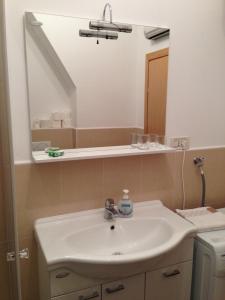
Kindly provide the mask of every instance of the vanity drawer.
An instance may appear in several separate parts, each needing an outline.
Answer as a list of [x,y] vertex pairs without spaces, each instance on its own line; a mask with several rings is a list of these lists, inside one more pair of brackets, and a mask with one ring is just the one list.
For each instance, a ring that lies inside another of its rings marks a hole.
[[139,275],[120,280],[105,284],[102,285],[102,300],[123,300],[127,299],[132,300],[144,300],[145,280],[145,274],[141,274]]
[[101,300],[101,286],[97,286],[92,288],[87,289],[72,293],[56,297],[50,299],[55,300]]
[[84,290],[94,286],[99,286],[102,281],[103,280],[94,279],[86,277],[84,277],[75,273],[71,270],[66,268],[60,268],[58,269],[50,272],[50,284],[51,292],[50,290],[51,297],[55,297],[60,295],[65,294],[71,293],[80,290]]
[[160,269],[152,272],[148,272],[146,275],[146,300],[190,300],[191,281],[192,273],[192,261],[188,261],[183,263]]

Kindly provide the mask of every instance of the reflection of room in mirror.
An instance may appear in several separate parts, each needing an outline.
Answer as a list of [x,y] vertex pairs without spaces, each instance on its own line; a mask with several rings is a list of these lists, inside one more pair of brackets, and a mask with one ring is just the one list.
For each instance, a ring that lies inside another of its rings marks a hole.
[[34,13],[26,13],[26,47],[29,94],[30,118],[33,142],[45,142],[53,146],[57,146],[61,148],[112,146],[131,144],[131,136],[132,132],[144,133],[144,113],[146,70],[146,55],[163,48],[168,48],[169,44],[168,34],[152,41],[149,37],[156,27],[132,25],[132,32],[127,33],[119,32],[117,40],[101,39],[97,45],[95,38],[82,37],[78,34],[80,29],[89,29],[89,20],[85,19]]
[[163,136],[165,135],[166,119],[166,108],[167,88],[168,66],[168,60],[169,52],[168,48],[163,49],[146,54],[146,62],[145,95],[145,133],[157,134]]

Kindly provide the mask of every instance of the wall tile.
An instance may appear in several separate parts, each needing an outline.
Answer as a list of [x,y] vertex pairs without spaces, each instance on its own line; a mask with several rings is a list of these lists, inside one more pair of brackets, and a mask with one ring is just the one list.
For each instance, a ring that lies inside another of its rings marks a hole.
[[140,196],[141,164],[141,158],[138,156],[134,156],[132,157],[112,158],[104,159],[103,166],[103,191],[104,199],[109,198],[114,198],[117,200],[121,199],[123,189],[130,189],[130,196],[135,202]]
[[94,160],[87,160],[79,161],[65,162],[61,164],[62,180],[62,210],[65,206],[67,213],[69,210],[76,211],[100,207],[103,205],[102,189],[103,179],[102,173],[103,167],[103,161],[98,159]]
[[25,238],[31,237],[32,235],[34,221],[38,218],[92,208],[103,206],[102,193],[102,160],[92,160],[90,161],[83,161],[36,165],[20,165],[16,167],[16,182],[17,208],[19,233],[20,237]]
[[79,148],[88,147],[97,147],[110,146],[125,145],[129,145],[131,142],[131,134],[132,132],[136,132],[138,130],[135,128],[103,128],[99,129],[77,129],[76,132],[76,137],[77,144],[75,145]]
[[205,156],[205,163],[203,167],[206,179],[206,204],[217,208],[221,207],[225,207],[225,149],[223,148],[221,149],[215,149],[205,150],[191,151],[187,152],[186,160],[185,165],[185,186],[187,203],[187,207],[191,208],[199,206],[201,201],[201,178],[200,174],[199,169],[194,166],[193,162],[193,158],[197,156]]
[[165,205],[172,209],[180,207],[181,195],[180,167],[181,163],[181,153],[177,152],[179,153],[175,153],[164,155],[160,154],[158,155],[142,157],[141,182],[141,194],[140,201],[149,200],[162,200]]
[[74,139],[74,135],[73,131],[75,131],[71,128],[61,128],[59,129],[38,129],[32,130],[32,140],[33,142],[42,141],[51,141],[51,146],[55,147],[59,147],[63,149],[67,149],[74,148],[75,143]]
[[[24,300],[34,299],[38,300],[37,257],[37,251],[35,242],[33,238],[33,224],[35,219],[48,216],[105,206],[104,202],[107,197],[112,197],[118,200],[121,196],[122,188],[129,188],[132,200],[139,201],[161,199],[165,205],[173,209],[182,207],[183,194],[182,190],[181,169],[183,157],[183,151],[164,155],[156,155],[77,161],[39,165],[16,165],[16,196],[19,232],[20,238],[20,247],[29,247],[31,254],[31,260],[22,262],[22,289]],[[225,149],[214,149],[212,150],[187,151],[184,169],[186,200],[186,207],[193,207],[198,206],[201,192],[201,184],[199,172],[193,164],[193,156],[202,155],[206,157],[205,167],[204,167],[207,183],[207,204],[217,207],[225,207],[225,190],[224,186],[225,172]]]
[[19,235],[24,237],[31,237],[32,233],[34,220],[41,217],[52,215],[56,213],[61,213],[57,209],[57,205],[61,204],[61,171],[60,164],[56,163],[57,164],[53,164],[33,165],[35,164],[21,165],[17,166],[16,171],[16,202],[18,223],[18,227]]

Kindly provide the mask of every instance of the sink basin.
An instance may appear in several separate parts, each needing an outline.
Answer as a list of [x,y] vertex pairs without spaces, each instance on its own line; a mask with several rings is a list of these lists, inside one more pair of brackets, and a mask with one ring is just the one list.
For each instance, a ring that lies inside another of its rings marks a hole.
[[129,269],[129,275],[132,269],[136,272],[145,267],[146,262],[153,261],[174,248],[188,236],[193,236],[196,230],[195,227],[168,209],[159,201],[147,201],[134,204],[134,215],[130,218],[116,218],[113,220],[104,220],[104,209],[98,209],[41,219],[35,221],[35,233],[39,248],[42,252],[49,270],[64,266],[74,270],[78,274],[100,278],[106,278],[110,274],[117,274]]
[[106,257],[130,254],[137,254],[141,252],[149,250],[164,244],[172,237],[173,232],[172,228],[164,219],[154,218],[135,219],[122,219],[113,223],[109,222],[103,222],[92,227],[88,227],[77,232],[66,236],[64,241],[76,255],[81,258],[94,257],[95,255],[95,260],[100,262],[104,261]]

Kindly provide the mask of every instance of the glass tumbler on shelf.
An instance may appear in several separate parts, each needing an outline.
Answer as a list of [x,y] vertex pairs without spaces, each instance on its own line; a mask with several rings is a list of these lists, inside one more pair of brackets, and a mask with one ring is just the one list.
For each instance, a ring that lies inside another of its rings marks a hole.
[[158,136],[158,146],[162,148],[165,147],[166,143],[166,137],[164,136]]
[[131,147],[133,148],[137,148],[138,144],[138,134],[134,132],[132,133],[131,134]]
[[137,145],[138,149],[144,150],[148,150],[149,148],[150,141],[150,137],[149,134],[137,134]]
[[159,142],[158,136],[159,137],[157,134],[149,134],[150,138],[149,137],[150,143],[149,141],[150,147],[154,147],[153,148],[158,146]]

